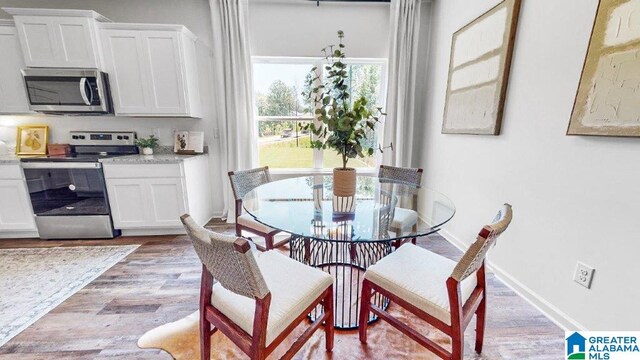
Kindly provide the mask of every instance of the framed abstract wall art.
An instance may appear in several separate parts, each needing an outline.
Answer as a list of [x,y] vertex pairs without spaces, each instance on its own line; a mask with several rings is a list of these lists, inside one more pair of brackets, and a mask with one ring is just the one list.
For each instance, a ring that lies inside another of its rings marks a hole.
[[569,135],[630,136],[640,137],[640,0],[600,0],[575,101],[567,133]]
[[444,116],[442,130],[443,134],[460,134],[499,135],[501,125],[510,68],[521,0],[505,0],[453,34]]

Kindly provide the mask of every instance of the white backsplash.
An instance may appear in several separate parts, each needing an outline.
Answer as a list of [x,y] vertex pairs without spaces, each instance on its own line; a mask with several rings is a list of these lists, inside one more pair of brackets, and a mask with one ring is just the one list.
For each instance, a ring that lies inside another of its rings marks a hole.
[[4,142],[9,146],[15,146],[17,133],[17,126],[33,124],[45,124],[49,126],[49,143],[69,143],[69,132],[77,130],[84,131],[135,131],[139,137],[147,137],[153,134],[159,137],[161,145],[172,145],[172,135],[174,130],[196,130],[203,131],[207,124],[208,119],[168,118],[134,118],[110,116],[59,116],[37,115],[23,115],[7,116],[1,115],[0,120],[0,141]]

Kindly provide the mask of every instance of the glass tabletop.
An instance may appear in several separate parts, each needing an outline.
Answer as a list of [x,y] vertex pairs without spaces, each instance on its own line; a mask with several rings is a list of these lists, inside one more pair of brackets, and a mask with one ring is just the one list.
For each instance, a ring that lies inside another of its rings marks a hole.
[[[436,231],[455,215],[455,205],[447,196],[435,190],[407,183],[367,176],[357,176],[356,194],[351,197],[341,197],[333,195],[333,176],[316,175],[275,181],[256,187],[243,198],[244,209],[259,222],[272,228],[289,233],[295,236],[332,241],[388,241],[404,238],[428,235]],[[416,217],[420,206],[420,225],[414,232],[410,221]],[[404,231],[398,231],[398,225],[403,221],[410,224]]]

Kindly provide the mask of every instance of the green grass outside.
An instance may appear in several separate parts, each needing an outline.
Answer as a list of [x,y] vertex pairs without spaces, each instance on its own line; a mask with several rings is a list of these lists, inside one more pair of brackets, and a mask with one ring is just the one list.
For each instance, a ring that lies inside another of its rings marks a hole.
[[[268,166],[274,168],[313,168],[313,149],[310,148],[310,138],[306,136],[299,138],[299,146],[296,146],[296,139],[259,145],[259,156],[260,166]],[[333,168],[342,166],[342,161],[340,156],[332,150],[326,150],[323,155],[323,164],[325,168]],[[374,166],[364,161],[367,159],[349,159],[348,166],[361,168]],[[372,163],[372,158],[368,160]]]

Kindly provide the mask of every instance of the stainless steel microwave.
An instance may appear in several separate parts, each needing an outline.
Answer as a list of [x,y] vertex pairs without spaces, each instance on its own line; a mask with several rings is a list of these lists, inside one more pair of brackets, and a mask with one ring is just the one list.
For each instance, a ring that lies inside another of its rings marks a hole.
[[107,74],[98,70],[90,69],[31,68],[22,70],[23,76],[30,108],[34,111],[46,113],[73,114],[108,114],[113,113],[111,101]]

